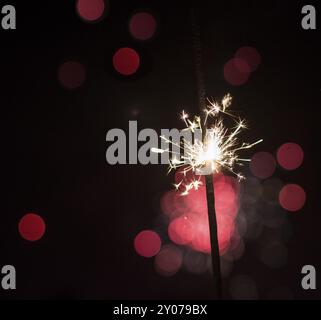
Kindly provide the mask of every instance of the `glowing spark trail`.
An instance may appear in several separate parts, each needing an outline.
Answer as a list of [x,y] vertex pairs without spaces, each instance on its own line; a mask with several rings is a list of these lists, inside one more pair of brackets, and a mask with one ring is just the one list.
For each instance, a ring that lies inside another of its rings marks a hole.
[[[244,179],[243,175],[235,170],[236,165],[241,165],[245,161],[251,161],[247,159],[240,158],[238,154],[241,150],[250,148],[263,141],[262,139],[258,140],[251,144],[239,141],[238,135],[246,128],[245,121],[237,118],[232,114],[227,111],[232,102],[232,97],[228,94],[223,97],[221,103],[208,101],[208,106],[203,110],[205,114],[204,121],[204,128],[207,128],[205,135],[204,142],[200,139],[195,138],[194,143],[185,139],[179,144],[176,143],[163,136],[160,137],[167,143],[179,147],[182,153],[173,152],[168,149],[151,148],[151,152],[161,153],[168,152],[173,156],[169,161],[169,171],[174,170],[180,167],[184,166],[183,173],[185,177],[187,172],[191,171],[196,175],[210,174],[224,170],[231,172],[239,179]],[[181,118],[187,127],[183,131],[190,131],[193,135],[198,129],[201,137],[203,136],[202,131],[201,118],[197,116],[191,121],[188,114],[182,111]],[[190,182],[186,183],[183,178],[178,184],[174,185],[177,190],[182,187],[184,188],[180,195],[187,195],[191,189],[197,190],[202,183],[199,178],[195,178]],[[230,118],[236,122],[236,127],[229,129],[223,124],[226,117]]]

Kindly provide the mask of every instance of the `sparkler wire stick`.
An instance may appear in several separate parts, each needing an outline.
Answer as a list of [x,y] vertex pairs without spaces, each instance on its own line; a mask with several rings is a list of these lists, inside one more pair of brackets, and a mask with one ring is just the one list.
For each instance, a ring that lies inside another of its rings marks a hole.
[[[217,223],[215,205],[215,201],[213,177],[213,174],[208,174],[205,177],[206,186],[205,184],[206,192],[207,206],[209,225],[211,250],[211,254],[213,277],[213,282],[216,299],[222,299],[222,284],[220,260],[217,227]],[[203,144],[205,142],[206,126],[206,120],[204,117],[204,111],[206,108],[206,95],[202,65],[202,51],[201,38],[200,25],[197,18],[196,9],[192,8],[191,11],[194,55],[195,63],[195,68],[198,91],[198,100],[200,111]]]

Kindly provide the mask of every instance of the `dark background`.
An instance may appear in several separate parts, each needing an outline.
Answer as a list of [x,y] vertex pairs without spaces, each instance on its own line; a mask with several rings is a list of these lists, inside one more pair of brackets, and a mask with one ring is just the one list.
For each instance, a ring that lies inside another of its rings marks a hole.
[[[196,276],[183,271],[170,278],[163,278],[155,273],[152,261],[139,257],[133,249],[133,240],[138,231],[155,227],[159,211],[157,200],[160,193],[171,188],[172,177],[165,175],[166,167],[154,165],[111,166],[106,163],[106,132],[112,128],[128,128],[128,120],[139,120],[139,128],[160,128],[182,127],[177,115],[183,107],[191,113],[198,113],[189,2],[169,1],[111,1],[110,13],[99,24],[87,24],[81,21],[75,12],[75,1],[12,1],[17,11],[17,31],[0,31],[1,51],[1,180],[0,265],[13,264],[17,271],[17,290],[8,292],[0,289],[0,296],[9,299],[99,299],[184,298],[203,299],[212,297],[208,275]],[[199,9],[204,50],[206,90],[209,96],[219,97],[230,91],[234,99],[234,106],[247,116],[254,137],[264,137],[264,144],[256,148],[273,152],[284,142],[295,141],[303,147],[305,154],[304,164],[298,171],[278,173],[284,182],[294,182],[303,186],[308,196],[304,209],[290,217],[294,235],[288,244],[289,256],[285,268],[271,270],[258,261],[254,254],[255,243],[247,244],[244,256],[234,266],[233,274],[244,273],[251,274],[257,283],[259,298],[264,299],[271,288],[280,284],[290,288],[296,299],[320,299],[321,256],[320,165],[320,51],[321,9],[317,1],[302,2],[288,1],[195,1]],[[238,47],[251,44],[261,52],[262,63],[246,85],[234,88],[225,82],[221,68]],[[145,44],[132,41],[127,29],[128,19],[133,10],[149,7],[159,20],[158,36]],[[122,46],[131,46],[141,54],[142,67],[135,76],[128,78],[118,77],[112,68],[111,58],[115,50]],[[78,91],[65,91],[57,80],[57,68],[67,59],[77,59],[87,67],[87,81]],[[20,237],[17,226],[19,220],[26,212],[36,212],[46,220],[47,232],[40,242],[30,243]],[[318,291],[302,291],[300,268],[307,263],[317,267]],[[301,27],[301,7],[306,4],[314,4],[317,10],[317,30],[304,31]],[[132,113],[136,109],[141,111],[137,116]]]

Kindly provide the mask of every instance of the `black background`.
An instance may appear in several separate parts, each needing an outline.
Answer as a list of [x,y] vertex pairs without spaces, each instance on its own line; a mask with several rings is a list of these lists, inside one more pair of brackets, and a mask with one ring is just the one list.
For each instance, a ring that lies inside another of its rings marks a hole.
[[[17,9],[17,31],[0,31],[1,57],[1,180],[0,265],[13,264],[17,271],[17,290],[8,292],[0,289],[0,296],[9,299],[79,299],[206,299],[212,296],[208,275],[197,276],[182,272],[171,278],[163,278],[155,273],[152,260],[140,258],[133,249],[133,239],[140,230],[154,228],[159,210],[157,200],[161,192],[171,188],[172,177],[165,175],[166,167],[154,165],[110,166],[105,162],[106,132],[113,127],[127,130],[128,120],[139,120],[139,128],[169,128],[182,126],[176,114],[184,108],[191,113],[198,113],[189,2],[169,1],[111,1],[110,11],[105,19],[97,24],[87,24],[80,20],[75,11],[75,1],[10,1]],[[309,3],[290,1],[195,1],[200,13],[206,69],[206,88],[209,96],[219,97],[229,92],[233,95],[235,108],[242,111],[251,125],[251,134],[264,137],[264,144],[256,148],[273,152],[284,142],[295,141],[303,147],[305,154],[304,164],[298,171],[278,173],[283,181],[294,182],[303,186],[307,193],[307,202],[303,210],[291,216],[294,234],[288,245],[289,255],[287,267],[272,271],[260,263],[254,255],[254,244],[248,243],[244,257],[235,265],[233,273],[250,273],[258,284],[259,297],[263,299],[272,287],[281,284],[290,287],[297,299],[320,299],[320,289],[308,292],[300,289],[301,266],[312,263],[321,273],[320,155],[320,28],[321,9],[316,2],[318,30],[304,31],[301,27],[301,7]],[[259,49],[263,62],[245,86],[231,87],[224,80],[222,67],[238,47],[249,44]],[[128,20],[133,10],[148,8],[159,18],[158,36],[152,41],[139,43],[132,40],[127,30]],[[112,70],[111,58],[115,50],[122,46],[131,46],[141,54],[142,65],[138,74],[127,79],[119,76]],[[57,68],[67,59],[77,59],[87,67],[87,81],[78,91],[65,91],[57,80]],[[17,228],[18,220],[29,211],[41,214],[47,223],[47,231],[43,239],[36,243],[29,243],[20,238]],[[139,115],[132,115],[133,108],[141,110]]]

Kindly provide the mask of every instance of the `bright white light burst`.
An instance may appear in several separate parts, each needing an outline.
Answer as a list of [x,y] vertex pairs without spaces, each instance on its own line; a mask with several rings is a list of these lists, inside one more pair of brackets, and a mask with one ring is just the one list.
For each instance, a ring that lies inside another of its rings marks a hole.
[[[201,119],[198,115],[191,121],[188,114],[182,111],[181,118],[184,122],[186,126],[185,130],[189,131],[194,134],[197,129],[201,136],[203,128],[207,128],[204,137],[204,141],[195,138],[194,143],[185,139],[178,145],[162,135],[161,138],[168,143],[179,147],[182,152],[179,154],[163,149],[152,148],[152,152],[160,153],[169,152],[172,156],[169,162],[169,172],[178,168],[184,167],[182,172],[183,178],[180,182],[174,185],[177,190],[180,189],[182,195],[187,195],[191,189],[197,190],[202,183],[200,177],[192,179],[190,182],[184,182],[184,176],[186,176],[187,172],[191,171],[196,175],[203,175],[216,173],[225,170],[231,172],[239,179],[244,179],[242,174],[235,171],[235,167],[241,165],[245,161],[250,161],[250,159],[243,159],[238,156],[239,150],[248,149],[264,140],[261,139],[251,144],[239,141],[238,136],[242,130],[246,128],[245,121],[237,118],[226,110],[231,106],[232,98],[228,93],[222,100],[221,103],[208,101],[208,104],[204,111],[204,122],[202,126]],[[224,126],[224,121],[227,117],[233,119],[236,125],[230,129]]]

